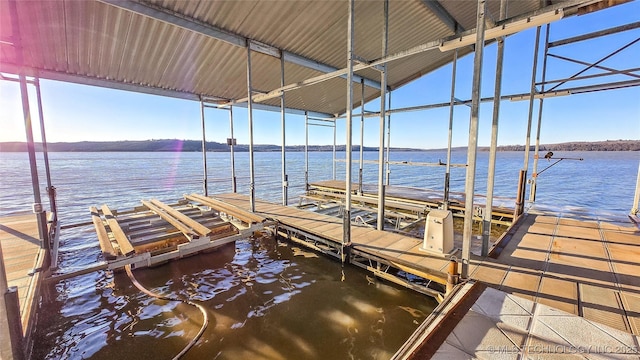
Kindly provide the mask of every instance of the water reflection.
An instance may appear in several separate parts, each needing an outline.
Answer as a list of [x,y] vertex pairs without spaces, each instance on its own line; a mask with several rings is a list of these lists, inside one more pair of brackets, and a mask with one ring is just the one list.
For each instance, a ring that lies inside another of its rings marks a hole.
[[[213,252],[171,262],[155,268],[134,271],[136,278],[147,288],[165,295],[187,298],[200,302],[207,308],[210,322],[202,338],[183,359],[327,359],[388,359],[434,307],[434,301],[424,296],[378,281],[355,267],[345,267],[345,281],[341,281],[342,271],[339,263],[269,238],[243,240]],[[139,292],[124,273],[98,272],[60,282],[50,289],[55,298],[44,304],[41,313],[46,316],[40,321],[34,359],[161,359],[174,357],[197,333],[202,325],[202,316],[197,309],[179,302],[157,300]]]

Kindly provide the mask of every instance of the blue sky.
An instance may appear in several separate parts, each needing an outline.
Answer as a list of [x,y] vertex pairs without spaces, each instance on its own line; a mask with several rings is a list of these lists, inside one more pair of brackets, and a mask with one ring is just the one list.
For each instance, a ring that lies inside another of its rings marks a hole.
[[[48,142],[90,141],[167,139],[201,139],[199,102],[43,80],[41,85]],[[640,140],[640,87],[545,99],[541,135],[541,143],[555,143],[571,141],[594,141],[624,139]],[[392,147],[442,148],[447,146],[448,108],[392,115]],[[503,82],[503,95],[529,92],[535,28],[510,36],[506,41]],[[640,12],[640,1],[633,2],[581,17],[575,16],[552,23],[550,41],[638,21]],[[450,91],[451,64],[392,92],[392,108],[447,102]],[[592,63],[640,36],[640,30],[635,30],[552,49],[553,53]],[[18,83],[0,81],[0,107],[2,111],[0,141],[25,141]],[[528,112],[528,101],[502,101],[498,145],[524,144]],[[280,144],[280,114],[254,110],[254,141],[258,144]],[[228,111],[206,109],[207,140],[222,142],[229,136]],[[470,99],[473,58],[472,54],[458,60],[456,98]],[[601,65],[621,70],[640,67],[640,42],[605,61]],[[493,96],[496,44],[485,47],[481,96]],[[453,146],[466,146],[468,142],[469,106],[456,106],[454,119]],[[566,78],[585,67],[550,58],[547,69],[547,79]],[[304,120],[302,116],[287,115],[287,145],[304,144]],[[479,146],[489,145],[492,104],[481,105],[479,139]],[[234,132],[239,143],[248,143],[247,114],[245,108],[234,109]],[[311,127],[310,144],[331,144],[334,135],[331,128]],[[378,119],[365,119],[365,146],[378,146]],[[345,144],[345,121],[338,121],[338,144]],[[34,123],[38,120],[33,87],[29,85]],[[358,145],[360,124],[358,117],[354,122],[353,143]],[[375,100],[365,105],[368,111],[379,111],[379,101]],[[532,143],[534,139],[538,105],[535,101]],[[624,81],[632,78],[615,75],[610,81]],[[598,73],[602,70],[590,69],[584,75]],[[583,81],[569,86],[579,86],[591,83]],[[36,125],[35,136],[39,139],[39,132]]]

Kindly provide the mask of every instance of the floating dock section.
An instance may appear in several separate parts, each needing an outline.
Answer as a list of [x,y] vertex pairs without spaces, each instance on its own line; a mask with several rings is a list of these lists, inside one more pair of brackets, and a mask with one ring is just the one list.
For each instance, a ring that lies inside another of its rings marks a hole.
[[[213,199],[195,195],[185,195],[185,200],[169,205],[155,199],[141,201],[141,206],[125,211],[112,210],[106,205],[89,209],[103,256],[107,263],[97,266],[106,269],[118,269],[130,264],[135,268],[157,265],[172,259],[184,257],[203,251],[212,249],[251,235],[256,231],[261,230],[264,225],[264,219],[237,209],[236,210],[215,203]],[[90,268],[85,271],[92,271],[98,268]]]
[[[385,212],[389,217],[402,218],[423,219],[430,210],[442,208],[443,204],[443,195],[441,191],[399,186],[385,186]],[[305,202],[344,202],[345,194],[345,181],[335,180],[326,180],[311,183],[306,194],[301,197],[301,205]],[[514,209],[515,199],[493,197],[492,223],[508,226],[512,224],[514,217]],[[369,184],[363,184],[361,194],[354,190],[351,198],[354,206],[372,209],[376,209],[378,202],[378,192],[377,185]],[[464,217],[465,203],[463,193],[450,192],[448,209],[452,211],[453,217]],[[474,220],[481,221],[486,204],[486,197],[479,195],[475,195],[474,202]],[[351,189],[358,189],[358,184],[354,183]]]

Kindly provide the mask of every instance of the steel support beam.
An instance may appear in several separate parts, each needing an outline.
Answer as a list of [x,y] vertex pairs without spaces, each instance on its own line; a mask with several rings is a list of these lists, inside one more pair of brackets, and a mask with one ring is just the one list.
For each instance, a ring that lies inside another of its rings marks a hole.
[[447,147],[447,158],[446,163],[444,185],[443,208],[444,210],[448,210],[449,205],[450,183],[450,178],[452,138],[453,128],[455,97],[455,87],[457,68],[458,49],[455,49],[452,64],[452,70],[451,87],[449,109],[449,119]]
[[[523,195],[526,191],[526,181],[529,164],[530,144],[531,131],[533,116],[533,111],[535,96],[537,92],[535,85],[537,72],[538,53],[539,51],[540,34],[541,28],[537,26],[536,30],[534,50],[530,90],[529,99],[529,105],[527,125],[524,154],[524,162],[522,170],[524,173],[524,181],[522,183],[522,189],[519,189]],[[521,214],[523,209],[524,203],[521,203],[517,205],[516,213]]]
[[640,21],[631,23],[615,27],[594,32],[573,37],[554,41],[549,43],[549,48],[555,47],[591,39],[604,36],[621,32],[635,29],[640,28]]
[[465,31],[465,30],[453,16],[442,6],[438,0],[422,0],[422,3],[452,31],[455,33],[459,33]]
[[[619,53],[638,42],[640,42],[640,37],[639,37],[614,51],[608,55],[589,65],[585,68],[569,77],[573,78],[583,73],[596,66]],[[566,82],[561,82],[549,89],[550,92],[554,90]]]
[[[487,186],[486,203],[482,226],[482,237],[481,256],[487,256],[488,254],[491,230],[493,199],[495,179],[495,175],[497,148],[498,130],[500,107],[500,102],[502,81],[504,50],[504,38],[497,39],[497,51],[496,68],[494,96],[491,135],[489,156],[488,171]],[[506,0],[501,0],[500,7],[500,20],[506,16]]]
[[[386,176],[385,185],[388,187],[390,184],[390,173],[391,173],[389,161],[390,159],[390,143],[391,129],[390,131],[391,123],[391,115],[388,111],[387,114],[387,132],[386,155],[386,160],[387,158],[386,167]],[[389,109],[391,106],[391,96],[392,92],[390,90],[388,93]]]
[[[286,170],[286,135],[285,112],[285,94],[283,93],[281,97],[281,131],[282,141],[281,158],[282,180],[282,205],[287,206],[288,204],[288,176]],[[284,57],[281,57],[280,61],[281,67],[281,86],[285,86],[285,70]]]
[[[385,155],[384,151],[385,143],[385,128],[386,98],[387,76],[387,65],[383,63],[381,74],[380,114],[379,129],[379,148],[378,153],[379,157],[378,172],[378,193],[377,230],[384,230],[385,198],[384,169],[384,165]],[[389,10],[389,0],[384,0],[382,43],[382,57],[387,56],[388,50],[388,32]]]
[[[38,224],[39,237],[42,242],[41,246],[47,250],[47,257],[50,248],[47,235],[46,222],[46,215],[43,209],[42,204],[36,157],[31,115],[28,94],[26,75],[22,69],[18,74],[20,92],[21,96],[27,146],[33,195],[34,196],[33,211],[36,215]],[[13,20],[12,27],[14,38],[16,58],[18,63],[23,63],[23,51],[18,23],[18,16],[16,0],[9,0],[9,11]]]
[[235,143],[234,132],[233,109],[231,106],[229,109],[230,135],[231,137],[230,151],[231,167],[232,193],[237,193],[237,182],[235,168],[235,160],[234,149]]
[[57,206],[55,196],[55,189],[52,185],[52,182],[50,172],[50,165],[48,153],[48,147],[46,137],[45,126],[42,102],[40,83],[37,77],[34,82],[35,87],[36,91],[38,111],[39,117],[41,134],[43,158],[44,162],[46,179],[47,183],[47,189],[50,205],[50,211],[55,214],[55,220],[57,220],[58,216]]
[[205,125],[205,109],[204,104],[202,100],[200,100],[201,125],[202,129],[202,139],[203,173],[203,190],[204,196],[208,196],[208,184],[207,173],[208,175],[207,168],[206,144]]
[[337,179],[337,167],[336,169],[337,160],[336,156],[337,156],[336,152],[337,132],[337,124],[336,119],[334,119],[333,124],[333,136],[332,157],[333,158],[332,165],[332,172],[333,176],[332,179],[335,180]]
[[[529,200],[531,202],[535,202],[537,187],[537,179],[538,171],[537,173],[538,166],[540,142],[541,126],[544,98],[539,98],[539,103],[537,125],[534,155]],[[545,42],[541,80],[543,84],[541,88],[541,92],[544,93],[544,83],[546,79],[547,61],[547,57],[549,46],[550,25],[547,23],[545,30]]]
[[247,102],[249,141],[249,153],[250,181],[249,186],[250,208],[250,212],[255,212],[255,178],[253,142],[253,121],[252,96],[253,88],[252,90],[251,59],[251,48],[247,46],[247,82],[248,102]]
[[363,168],[364,158],[363,154],[364,130],[365,99],[365,95],[364,86],[361,86],[361,103],[360,126],[360,138],[359,161],[358,186],[357,191],[358,195],[362,195],[363,190],[362,186],[363,178]]
[[[218,40],[222,41],[234,46],[241,47],[247,47],[257,52],[267,55],[282,58],[287,62],[318,71],[326,73],[332,72],[338,69],[330,66],[304,57],[300,55],[279,49],[271,45],[256,41],[206,23],[187,16],[156,5],[129,0],[98,0],[104,3],[161,21]],[[353,80],[359,82],[364,79],[366,85],[372,87],[379,89],[381,85],[373,80],[355,75]]]
[[352,79],[354,70],[353,56],[354,46],[354,32],[355,19],[354,14],[355,0],[349,0],[348,11],[347,48],[347,76],[346,133],[346,140],[345,153],[346,157],[345,194],[345,200],[343,218],[343,233],[341,253],[341,259],[344,264],[345,260],[345,246],[350,246],[351,240],[351,202],[352,180],[352,118],[353,96],[353,83]]
[[304,157],[305,161],[304,166],[305,190],[306,191],[310,190],[309,189],[309,156],[308,152],[309,146],[309,119],[307,114],[305,112],[305,138]]
[[[554,54],[548,54],[549,57],[553,57],[558,59],[576,63],[581,65],[590,66],[594,68],[611,72],[611,74],[618,74],[625,75],[637,78],[640,78],[640,75],[631,73],[631,70],[618,70],[611,68],[599,65],[595,65],[591,63],[569,58],[562,56]],[[573,78],[568,79],[575,79],[575,77],[571,77]]]
[[469,271],[471,252],[471,246],[474,200],[476,163],[477,151],[480,98],[484,42],[485,15],[486,9],[486,0],[478,0],[477,15],[477,33],[475,49],[473,78],[472,89],[472,102],[470,118],[468,150],[467,157],[467,161],[468,165],[466,173],[465,188],[465,209],[463,230],[462,261],[462,278],[469,278]]

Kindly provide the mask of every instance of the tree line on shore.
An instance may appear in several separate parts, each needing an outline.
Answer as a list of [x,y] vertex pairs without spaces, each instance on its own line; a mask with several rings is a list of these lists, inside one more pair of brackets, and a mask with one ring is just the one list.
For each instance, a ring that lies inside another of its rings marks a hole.
[[[164,139],[162,140],[132,141],[120,141],[98,142],[92,141],[47,143],[48,152],[172,152],[176,151],[193,152],[202,152],[202,142],[197,140],[186,140]],[[571,142],[540,145],[540,151],[640,151],[640,140],[609,140],[596,142]],[[0,152],[27,152],[27,146],[25,142],[0,142]],[[229,152],[230,146],[225,143],[207,142],[206,147],[207,152]],[[253,146],[255,152],[274,152],[281,151],[281,145],[268,145],[258,144]],[[507,145],[498,147],[498,151],[524,151],[525,145]],[[333,150],[333,145],[309,145],[309,151],[329,151]],[[286,152],[300,152],[305,150],[305,145],[286,146]],[[440,151],[444,149],[428,149],[392,148],[393,151]],[[243,152],[249,151],[249,146],[245,144],[234,145],[234,151]],[[363,151],[377,151],[378,147],[368,147],[364,146]],[[336,145],[337,151],[345,151],[345,145]],[[36,151],[42,151],[42,146],[39,142],[35,144]],[[489,147],[478,147],[479,151],[488,151]],[[359,145],[353,145],[353,151],[359,151]],[[453,150],[465,150],[467,147],[457,147]],[[535,146],[531,145],[532,151]]]

